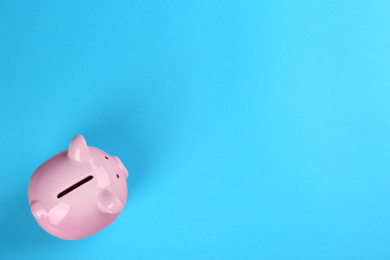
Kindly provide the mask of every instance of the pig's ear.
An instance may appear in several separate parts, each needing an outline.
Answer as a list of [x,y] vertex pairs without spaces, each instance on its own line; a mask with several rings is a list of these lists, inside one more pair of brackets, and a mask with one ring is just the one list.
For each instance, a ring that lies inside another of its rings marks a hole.
[[122,172],[125,176],[126,178],[128,177],[128,173],[127,169],[126,169],[121,161],[117,156],[113,156],[113,157],[115,161],[118,165]]
[[119,214],[122,210],[124,207],[123,203],[117,198],[109,191],[108,190],[104,190],[98,197],[98,199],[97,203],[99,208],[103,213],[114,214]]
[[89,160],[90,159],[90,155],[88,147],[86,142],[83,136],[79,135],[78,135],[74,137],[70,143],[68,150],[68,157],[74,160],[79,161]]

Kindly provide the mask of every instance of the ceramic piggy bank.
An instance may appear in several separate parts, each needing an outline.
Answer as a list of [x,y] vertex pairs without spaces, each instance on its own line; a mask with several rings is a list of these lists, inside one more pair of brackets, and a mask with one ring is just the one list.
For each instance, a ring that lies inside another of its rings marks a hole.
[[85,139],[79,134],[71,141],[68,149],[52,157],[36,169],[31,178],[28,190],[28,196],[31,209],[33,215],[41,227],[49,233],[59,238],[72,240],[84,238],[97,232],[113,222],[122,210],[126,202],[127,196],[127,187],[126,180],[128,172],[118,157],[111,156],[98,148],[87,146]]

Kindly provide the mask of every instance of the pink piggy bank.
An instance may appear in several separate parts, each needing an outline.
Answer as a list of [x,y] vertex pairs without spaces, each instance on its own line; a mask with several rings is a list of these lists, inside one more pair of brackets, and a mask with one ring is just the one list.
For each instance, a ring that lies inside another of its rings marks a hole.
[[52,157],[36,169],[32,176],[29,184],[28,193],[29,202],[33,216],[44,230],[57,237],[71,240],[84,238],[99,231],[114,221],[122,210],[127,200],[127,185],[126,180],[128,172],[118,157],[109,155],[98,148],[87,146],[85,139],[80,134],[71,141],[68,149]]

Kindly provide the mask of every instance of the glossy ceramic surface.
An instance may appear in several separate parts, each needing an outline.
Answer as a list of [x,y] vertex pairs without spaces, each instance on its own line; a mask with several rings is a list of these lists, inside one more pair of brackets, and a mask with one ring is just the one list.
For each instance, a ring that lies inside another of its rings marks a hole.
[[126,180],[128,172],[118,157],[111,156],[98,148],[87,146],[85,139],[79,134],[71,141],[68,149],[57,154],[42,164],[33,174],[30,181],[28,191],[29,204],[33,215],[41,227],[49,233],[57,237],[65,239],[81,239],[97,232],[113,222],[122,210],[126,202],[127,196],[127,187]]

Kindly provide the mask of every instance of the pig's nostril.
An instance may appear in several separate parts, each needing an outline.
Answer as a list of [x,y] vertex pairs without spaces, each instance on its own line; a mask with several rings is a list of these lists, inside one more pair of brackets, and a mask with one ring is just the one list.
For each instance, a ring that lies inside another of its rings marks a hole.
[[119,180],[119,175],[117,173],[116,175]]

